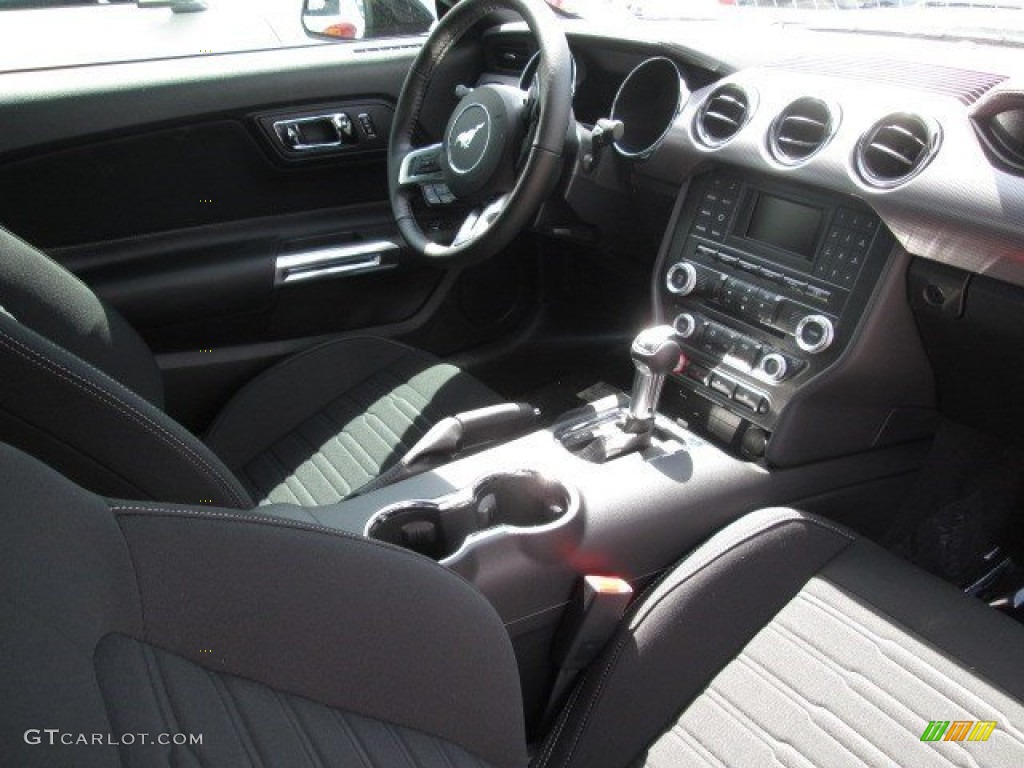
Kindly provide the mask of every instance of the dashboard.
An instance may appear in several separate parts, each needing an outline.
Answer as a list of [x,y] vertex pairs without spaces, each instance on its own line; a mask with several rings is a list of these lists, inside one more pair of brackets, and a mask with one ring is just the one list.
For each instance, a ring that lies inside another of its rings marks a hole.
[[[943,42],[915,41],[894,53],[845,35],[819,36],[805,48],[785,41],[725,56],[717,37],[645,41],[570,23],[569,38],[577,68],[574,107],[581,134],[579,156],[567,196],[570,207],[601,232],[601,207],[590,198],[636,199],[644,189],[673,199],[652,271],[651,292],[654,320],[673,325],[684,355],[662,402],[666,413],[746,458],[788,465],[926,436],[938,405],[989,426],[1006,420],[1005,398],[993,403],[980,376],[1000,381],[1002,392],[1024,382],[1020,361],[1006,362],[1007,348],[1024,341],[1009,328],[1024,317],[1024,100],[1011,60],[999,48],[967,58]],[[523,28],[508,24],[485,35],[489,79],[511,79],[518,63],[533,54]],[[594,138],[609,120],[620,122],[621,137],[604,150]],[[995,294],[1003,303],[997,317],[982,317],[979,304]],[[572,226],[550,229],[571,236]]]

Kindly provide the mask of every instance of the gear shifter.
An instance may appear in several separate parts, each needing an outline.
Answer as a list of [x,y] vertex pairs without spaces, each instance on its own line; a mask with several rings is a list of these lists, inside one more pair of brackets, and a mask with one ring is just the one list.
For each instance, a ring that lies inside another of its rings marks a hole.
[[556,432],[556,436],[568,450],[587,460],[599,463],[648,447],[654,432],[655,411],[665,378],[679,364],[681,352],[674,338],[675,332],[671,326],[663,325],[644,330],[635,339],[631,348],[631,355],[636,369],[631,400],[628,408],[621,404],[600,412],[590,408],[570,416]]
[[636,370],[633,383],[631,402],[623,424],[623,431],[635,433],[648,432],[653,426],[654,415],[666,375],[678,365],[681,351],[675,339],[675,330],[667,324],[643,330],[636,338],[631,347],[631,356]]

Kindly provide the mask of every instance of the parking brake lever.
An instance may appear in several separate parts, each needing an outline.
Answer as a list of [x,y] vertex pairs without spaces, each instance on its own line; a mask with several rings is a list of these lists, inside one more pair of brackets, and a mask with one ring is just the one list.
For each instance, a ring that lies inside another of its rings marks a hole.
[[460,454],[517,436],[535,425],[540,414],[540,410],[526,403],[505,403],[464,412],[441,420],[430,429],[406,454],[398,463],[351,494],[349,498],[370,492],[431,469],[450,460]]

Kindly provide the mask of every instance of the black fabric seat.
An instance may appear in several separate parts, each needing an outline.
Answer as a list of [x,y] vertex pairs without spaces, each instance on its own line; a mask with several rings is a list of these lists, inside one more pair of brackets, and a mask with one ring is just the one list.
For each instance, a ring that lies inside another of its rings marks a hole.
[[[1024,766],[1024,627],[852,533],[823,520],[786,509],[767,509],[747,515],[717,534],[666,575],[638,604],[574,693],[536,762],[537,768],[552,766],[720,766],[760,768],[767,766]],[[921,740],[930,722],[997,722],[987,742]]]
[[163,412],[163,384],[153,356],[133,329],[71,273],[9,233],[0,230],[0,362],[6,375],[0,378],[0,440],[24,449],[89,489],[109,496],[249,508],[256,504],[284,501],[307,506],[335,503],[391,466],[432,424],[448,415],[500,402],[499,397],[468,375],[420,351],[392,341],[369,337],[332,341],[294,356],[257,377],[229,402],[203,442]]
[[[0,766],[359,766],[363,768],[474,768],[527,765],[516,663],[505,628],[484,598],[466,582],[428,559],[373,541],[276,516],[278,506],[250,512],[102,500],[14,449],[0,445]],[[789,509],[756,512],[729,526],[682,561],[642,598],[572,696],[534,762],[536,767],[630,768],[634,766],[1018,766],[1024,764],[1024,628],[840,528]],[[931,721],[947,722],[955,734],[970,734],[975,722],[996,723],[986,741],[921,740]],[[202,743],[159,743],[160,734],[201,736]]]

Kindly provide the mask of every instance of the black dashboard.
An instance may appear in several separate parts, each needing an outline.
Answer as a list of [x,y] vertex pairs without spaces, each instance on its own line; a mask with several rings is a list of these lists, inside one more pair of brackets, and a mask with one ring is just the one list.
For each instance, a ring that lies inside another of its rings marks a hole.
[[[684,356],[663,401],[665,412],[741,456],[783,466],[927,436],[937,410],[1005,433],[1008,390],[1024,382],[1024,365],[1006,349],[1020,343],[1024,301],[1024,161],[1006,135],[1024,114],[1024,96],[1013,79],[1012,57],[998,49],[970,58],[938,41],[915,41],[897,52],[835,34],[784,40],[742,51],[696,33],[652,41],[567,23],[577,67],[576,112],[581,147],[565,199],[583,229],[595,229],[598,247],[624,249],[615,227],[638,219],[608,214],[628,199],[635,214],[658,199],[669,200],[659,252],[650,255],[653,319],[673,325]],[[508,24],[484,35],[490,66],[484,79],[512,79],[520,57],[533,53],[523,28]],[[593,128],[603,117],[622,121],[624,137],[602,150]],[[561,220],[547,234],[571,238],[581,227]],[[1004,286],[994,318],[980,316],[992,309],[991,284]]]

